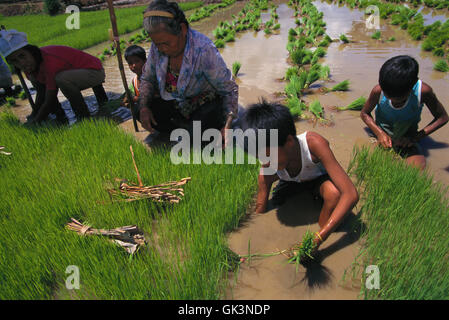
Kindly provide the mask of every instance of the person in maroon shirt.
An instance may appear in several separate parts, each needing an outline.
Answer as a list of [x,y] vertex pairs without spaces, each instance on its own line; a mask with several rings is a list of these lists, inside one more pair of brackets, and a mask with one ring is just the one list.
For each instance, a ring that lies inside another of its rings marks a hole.
[[65,114],[57,98],[59,88],[69,102],[74,112],[78,119],[89,117],[90,113],[82,95],[81,91],[88,88],[101,88],[103,92],[101,104],[108,100],[101,85],[105,79],[105,73],[100,60],[93,56],[84,52],[70,47],[62,46],[47,46],[39,48],[36,46],[28,44],[19,49],[10,53],[7,57],[8,62],[24,72],[37,91],[36,106],[32,113],[28,118],[28,122],[33,123],[38,123],[44,121],[50,113],[55,113],[59,121],[66,121]]

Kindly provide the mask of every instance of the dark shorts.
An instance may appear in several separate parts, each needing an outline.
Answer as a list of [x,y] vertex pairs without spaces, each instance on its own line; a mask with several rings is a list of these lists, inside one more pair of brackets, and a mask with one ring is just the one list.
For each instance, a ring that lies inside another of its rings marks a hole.
[[298,193],[305,192],[305,191],[310,192],[316,200],[321,197],[320,192],[320,188],[323,183],[328,180],[331,180],[328,174],[326,173],[312,180],[299,183],[297,182],[281,180],[279,182],[276,186],[273,191],[272,200],[275,204],[281,204],[288,199],[287,198],[292,196]]
[[421,149],[418,143],[416,143],[411,146],[412,147],[403,147],[393,146],[393,150],[399,155],[403,158],[406,158],[412,156],[418,155],[422,155]]
[[[184,128],[192,134],[193,126],[193,121],[201,121],[201,131],[203,132],[209,128],[222,129],[225,124],[225,112],[223,104],[223,98],[219,97],[211,101],[205,103],[196,109],[187,119],[176,109],[174,100],[167,101],[160,98],[153,99],[151,103],[151,109],[157,123],[157,125],[153,127],[160,132],[165,133],[169,133],[178,128]],[[140,122],[139,117],[137,113],[137,117]]]

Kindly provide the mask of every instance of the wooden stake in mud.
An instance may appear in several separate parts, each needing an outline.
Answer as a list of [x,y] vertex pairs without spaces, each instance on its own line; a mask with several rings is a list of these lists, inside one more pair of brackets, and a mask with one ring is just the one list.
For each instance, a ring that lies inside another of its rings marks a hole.
[[112,0],[107,0],[109,11],[112,29],[114,38],[113,39],[116,49],[116,53],[121,76],[122,80],[125,90],[126,96],[130,104],[133,121],[135,132],[138,132],[137,121],[136,122],[134,102],[131,95],[126,79],[122,58],[120,47],[119,35],[117,26],[115,13]]

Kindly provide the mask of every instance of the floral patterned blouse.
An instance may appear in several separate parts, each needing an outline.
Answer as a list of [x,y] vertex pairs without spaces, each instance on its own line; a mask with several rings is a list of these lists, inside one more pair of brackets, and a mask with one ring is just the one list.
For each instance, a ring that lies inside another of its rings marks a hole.
[[226,111],[237,113],[238,99],[238,87],[218,50],[209,38],[195,30],[188,28],[186,43],[181,69],[178,75],[169,72],[168,63],[170,58],[160,52],[154,44],[151,46],[147,61],[143,68],[141,79],[139,109],[145,106],[150,106],[155,93],[159,91],[160,97],[165,100],[177,100],[176,107],[186,118],[198,107],[203,103],[214,98],[218,95],[223,97],[224,106]]

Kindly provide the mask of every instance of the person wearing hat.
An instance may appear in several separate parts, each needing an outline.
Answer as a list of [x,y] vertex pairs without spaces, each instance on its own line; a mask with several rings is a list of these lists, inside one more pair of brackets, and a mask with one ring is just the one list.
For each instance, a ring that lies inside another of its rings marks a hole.
[[[23,72],[32,83],[37,92],[35,107],[27,120],[31,123],[39,123],[45,120],[50,113],[54,113],[59,121],[66,122],[67,118],[57,98],[59,88],[69,102],[78,119],[89,117],[90,113],[82,95],[81,91],[88,88],[101,86],[105,79],[105,72],[99,59],[82,51],[66,46],[51,46],[39,47],[28,44],[26,34],[15,30],[0,30],[0,51],[9,63]],[[102,97],[107,101],[106,93]]]
[[164,0],[155,0],[149,4],[144,13],[143,25],[152,40],[152,45],[141,76],[140,95],[138,106],[138,118],[144,128],[151,133],[155,130],[168,133],[175,128],[184,128],[191,132],[193,127],[193,121],[201,121],[202,132],[209,128],[223,129],[226,124],[230,124],[237,114],[238,106],[238,86],[235,82],[229,69],[212,41],[204,35],[190,28],[183,12],[176,2],[168,2]]
[[8,66],[4,61],[2,56],[0,56],[0,88],[4,89],[6,97],[7,96],[11,96],[13,93],[12,87],[13,83],[10,70]]

